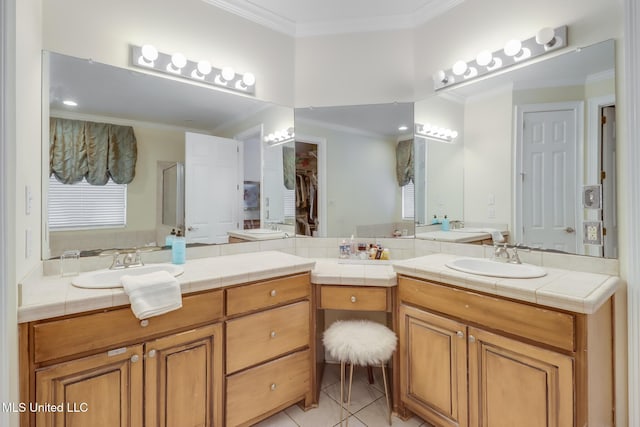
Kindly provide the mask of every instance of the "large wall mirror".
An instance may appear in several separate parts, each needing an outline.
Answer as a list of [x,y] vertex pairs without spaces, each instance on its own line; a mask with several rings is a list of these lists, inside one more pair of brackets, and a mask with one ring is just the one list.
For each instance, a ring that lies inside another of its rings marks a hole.
[[617,258],[615,131],[615,48],[613,39],[589,46],[577,49],[501,74],[442,91],[431,97],[416,103],[416,123],[430,123],[459,131],[453,144],[416,140],[416,210],[418,223],[428,223],[430,218],[447,214],[450,218],[464,221],[465,226],[507,228],[510,242],[551,251]]
[[[45,224],[43,243],[43,258],[58,257],[64,250],[79,249],[89,255],[108,249],[163,245],[172,228],[184,229],[188,242],[208,244],[229,242],[229,231],[255,229],[283,228],[293,223],[293,216],[285,217],[285,198],[293,190],[287,187],[293,180],[293,172],[285,167],[285,145],[271,146],[264,142],[264,136],[293,127],[293,109],[205,86],[115,67],[55,53],[44,52],[43,110],[52,118],[89,122],[106,123],[133,128],[137,146],[135,176],[120,196],[124,215],[116,225],[108,225],[99,219],[91,225],[51,224],[53,187],[59,186],[55,178],[43,179],[48,185],[49,204],[43,203],[43,220]],[[86,196],[90,206],[92,198],[105,199],[104,187],[88,185],[90,191],[99,191],[93,196]],[[255,233],[256,238],[283,238],[283,233],[264,233]],[[184,209],[179,208],[181,192],[173,187],[184,182]],[[46,154],[49,144],[46,137],[43,146]],[[68,106],[63,101],[73,101],[78,105]],[[50,170],[43,170],[43,175],[48,178]],[[77,185],[60,185],[66,189]]]
[[406,204],[413,205],[413,194],[403,190],[397,178],[397,146],[404,141],[410,141],[413,137],[413,103],[393,103],[387,104],[302,108],[295,109],[296,151],[296,235],[348,238],[352,235],[359,238],[393,237],[399,235],[412,236],[414,232],[413,211],[407,211]]

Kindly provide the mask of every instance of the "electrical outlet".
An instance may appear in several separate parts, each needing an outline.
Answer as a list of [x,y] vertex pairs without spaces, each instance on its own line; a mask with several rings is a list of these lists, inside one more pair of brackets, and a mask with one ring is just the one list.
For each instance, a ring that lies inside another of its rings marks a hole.
[[489,206],[487,211],[487,215],[488,219],[495,219],[496,215],[495,207],[493,206]]
[[598,221],[585,221],[583,224],[583,243],[586,245],[591,245],[602,246],[603,243],[602,222]]
[[492,206],[495,205],[495,194],[493,193],[489,193],[488,198],[488,205]]

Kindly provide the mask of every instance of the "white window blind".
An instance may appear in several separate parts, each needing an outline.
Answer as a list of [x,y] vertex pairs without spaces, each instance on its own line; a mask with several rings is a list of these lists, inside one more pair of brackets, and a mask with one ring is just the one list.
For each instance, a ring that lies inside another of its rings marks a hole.
[[126,206],[127,184],[116,184],[109,180],[107,184],[103,186],[91,185],[84,180],[78,183],[70,185],[61,183],[54,177],[49,177],[48,206],[49,230],[59,230],[82,229],[116,227],[122,227],[126,225]]
[[413,182],[409,182],[408,184],[402,187],[402,219],[414,219],[414,187],[415,187]]

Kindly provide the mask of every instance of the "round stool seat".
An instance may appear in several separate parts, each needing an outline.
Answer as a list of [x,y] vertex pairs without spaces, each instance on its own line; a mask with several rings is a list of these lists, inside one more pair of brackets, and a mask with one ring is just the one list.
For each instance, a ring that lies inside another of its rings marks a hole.
[[324,332],[323,343],[331,356],[341,362],[346,362],[362,366],[371,365],[379,365],[389,360],[396,347],[397,339],[395,333],[385,326],[376,322],[365,320],[340,320],[335,322]]

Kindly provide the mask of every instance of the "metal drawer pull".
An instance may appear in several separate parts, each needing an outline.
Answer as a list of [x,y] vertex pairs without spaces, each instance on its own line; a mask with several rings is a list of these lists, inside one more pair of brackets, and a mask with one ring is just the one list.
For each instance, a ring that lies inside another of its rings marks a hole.
[[457,331],[456,335],[457,335],[458,338],[464,338],[464,333],[461,331]]
[[350,300],[351,300],[352,303],[355,303],[357,301],[356,296],[351,296]]
[[271,338],[275,338],[276,337],[276,333],[275,331],[271,331],[270,336]]
[[469,342],[473,343],[477,340],[476,339],[473,335],[469,335],[469,339],[468,337]]
[[276,388],[276,384],[274,383],[272,383],[270,387],[270,388],[273,392]]
[[134,354],[130,359],[132,363],[134,363],[138,362],[139,358],[140,357],[136,354]]
[[275,297],[277,294],[276,290],[274,289],[275,290],[271,290],[270,295],[271,297]]
[[140,326],[143,327],[147,327],[149,324],[149,320],[145,319],[140,321]]
[[150,350],[148,353],[148,357],[150,358],[154,358],[156,355],[156,350]]

